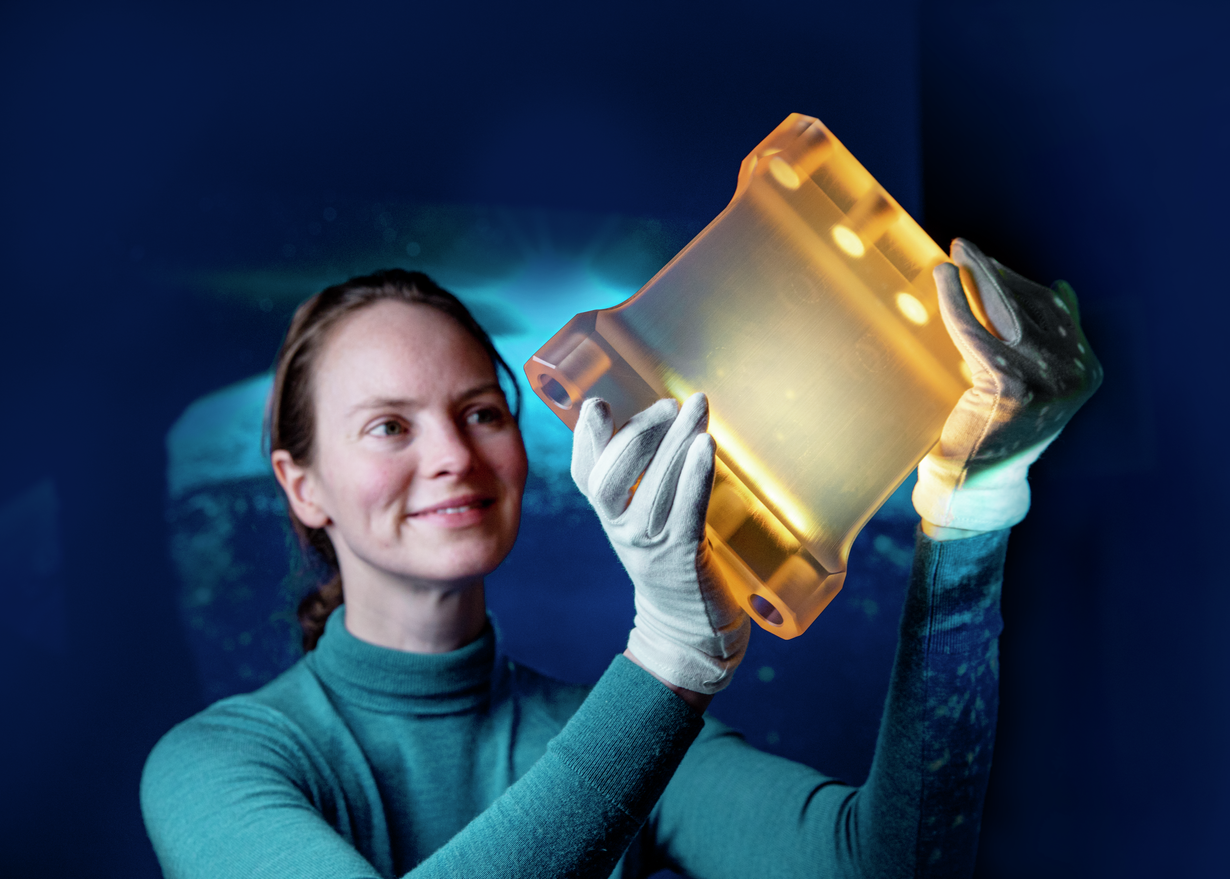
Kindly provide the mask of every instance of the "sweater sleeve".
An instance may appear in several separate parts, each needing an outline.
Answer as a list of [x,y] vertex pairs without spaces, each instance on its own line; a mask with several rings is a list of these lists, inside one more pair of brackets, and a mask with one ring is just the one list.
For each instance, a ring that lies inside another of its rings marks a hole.
[[1002,628],[999,600],[1008,530],[956,541],[936,542],[919,532],[891,681],[869,778],[861,787],[853,787],[797,763],[756,750],[725,726],[711,720],[668,786],[652,822],[659,856],[686,875],[711,879],[758,877],[958,877],[972,874],[995,733],[998,692],[997,638]]
[[[676,695],[620,655],[531,769],[441,848],[406,875],[418,878],[451,876],[545,877],[554,876],[608,876],[644,823],[704,721]],[[234,747],[219,748],[197,717],[168,734],[150,756],[142,781],[142,806],[149,833],[167,879],[294,876],[303,879],[371,879],[383,874],[366,861],[335,826],[345,826],[336,813],[348,804],[335,802],[322,811],[319,785],[329,787],[329,781],[303,769],[310,743],[298,742],[285,730],[274,730],[231,737]]]

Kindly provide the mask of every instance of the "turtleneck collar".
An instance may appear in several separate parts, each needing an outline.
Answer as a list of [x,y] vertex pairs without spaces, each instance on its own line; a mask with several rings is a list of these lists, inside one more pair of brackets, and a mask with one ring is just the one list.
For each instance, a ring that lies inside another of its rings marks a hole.
[[495,636],[490,620],[478,639],[457,650],[441,654],[419,654],[375,645],[356,638],[345,627],[345,604],[331,614],[316,648],[308,654],[306,661],[322,682],[333,694],[362,708],[389,714],[435,715],[462,713],[480,707],[489,697],[495,654]]

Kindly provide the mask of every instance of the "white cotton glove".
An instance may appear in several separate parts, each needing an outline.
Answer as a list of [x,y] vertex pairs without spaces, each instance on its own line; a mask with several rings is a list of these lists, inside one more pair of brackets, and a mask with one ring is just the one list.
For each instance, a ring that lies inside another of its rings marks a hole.
[[744,654],[750,633],[750,620],[733,598],[712,560],[705,534],[705,519],[713,481],[715,445],[707,430],[708,408],[704,394],[695,394],[681,406],[667,398],[639,413],[615,433],[609,406],[600,399],[585,400],[575,428],[571,471],[576,484],[593,506],[610,541],[635,586],[636,617],[627,647],[644,667],[674,686],[710,695],[726,687]]
[[[952,245],[952,261],[935,268],[942,319],[972,373],[973,387],[964,393],[945,424],[940,441],[920,464],[912,502],[927,525],[979,533],[1008,527],[1022,520],[1029,508],[1028,469],[1073,415],[1100,385],[1103,372],[1081,329],[1076,298],[1071,286],[1060,280],[1052,290],[1024,278],[984,255],[972,243],[957,238]],[[996,332],[992,334],[974,317],[962,281]]]

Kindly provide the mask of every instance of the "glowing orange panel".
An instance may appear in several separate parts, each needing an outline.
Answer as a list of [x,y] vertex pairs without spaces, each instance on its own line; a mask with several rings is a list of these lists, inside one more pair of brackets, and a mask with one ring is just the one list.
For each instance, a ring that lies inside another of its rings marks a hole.
[[762,627],[786,639],[804,632],[842,586],[850,545],[857,533],[936,441],[947,415],[966,387],[961,359],[940,321],[932,268],[946,259],[944,253],[818,120],[793,113],[743,161],[734,197],[724,211],[631,299],[615,307],[576,315],[524,365],[531,386],[563,421],[574,428],[581,400],[595,395],[610,401],[617,425],[664,395],[682,399],[696,390],[708,393],[719,464],[708,516],[709,538],[740,601]]

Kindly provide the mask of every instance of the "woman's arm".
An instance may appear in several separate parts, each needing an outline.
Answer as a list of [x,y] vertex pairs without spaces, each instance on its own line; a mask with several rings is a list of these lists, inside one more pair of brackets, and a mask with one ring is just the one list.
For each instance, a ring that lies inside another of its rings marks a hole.
[[922,876],[963,876],[972,871],[994,739],[998,686],[997,637],[1001,629],[999,599],[1007,530],[958,541],[936,542],[920,533],[901,625],[901,635],[871,773],[862,788],[852,787],[799,764],[755,750],[729,729],[711,722],[683,762],[654,815],[653,828],[664,861],[696,877]]
[[[364,859],[348,837],[351,824],[371,824],[378,816],[358,813],[372,804],[348,801],[326,761],[281,716],[257,704],[225,704],[173,729],[150,755],[140,793],[147,829],[168,879],[227,879],[231,877],[295,877],[299,879],[363,879],[391,875]],[[618,657],[535,766],[452,839],[406,875],[415,877],[496,876],[504,877],[608,876],[642,825],[704,721],[684,701],[624,657]],[[395,793],[374,807],[397,808]]]
[[[711,694],[725,686],[743,654],[751,624],[712,571],[703,537],[714,457],[704,396],[697,395],[682,406],[666,400],[638,415],[616,435],[605,405],[586,402],[574,447],[573,474],[593,503],[635,586],[637,613],[628,656],[619,657],[541,758],[517,783],[413,871],[413,875],[536,876],[608,875],[644,823],[689,745],[704,725],[700,712]],[[303,738],[289,756],[261,730],[239,733],[240,751],[224,745],[229,737],[203,732],[200,718],[174,733],[151,756],[142,790],[148,828],[162,862],[172,876],[276,875],[345,876],[392,875],[391,865],[366,863],[346,835],[350,822],[340,784],[331,805],[312,790],[312,782],[345,769],[309,755],[316,744]],[[374,779],[371,795],[358,798],[369,811],[356,825],[380,832],[399,811],[397,779]],[[390,840],[361,848],[374,854],[393,848]],[[363,753],[333,758],[333,763],[362,763]],[[369,814],[387,808],[391,816]],[[223,712],[208,712],[213,723]]]
[[912,500],[923,520],[902,621],[901,636],[873,765],[867,782],[858,790],[786,761],[756,753],[729,732],[704,735],[663,797],[655,829],[668,857],[694,875],[712,877],[748,875],[959,876],[971,873],[995,732],[998,670],[999,596],[1008,528],[1023,518],[1029,506],[1028,468],[1101,383],[1102,371],[1081,329],[1075,293],[1061,281],[1052,290],[1024,279],[958,238],[951,247],[954,263],[937,266],[935,273],[943,322],[971,370],[972,383],[948,418],[939,442],[922,463]]

